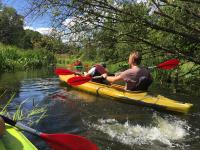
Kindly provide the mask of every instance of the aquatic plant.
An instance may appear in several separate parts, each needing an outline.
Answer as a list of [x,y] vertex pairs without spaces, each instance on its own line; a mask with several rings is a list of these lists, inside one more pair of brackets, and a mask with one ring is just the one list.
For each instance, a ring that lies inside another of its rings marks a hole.
[[[28,122],[26,122],[30,125],[33,124],[37,124],[39,121],[45,117],[46,117],[46,113],[47,109],[46,107],[33,106],[32,109],[28,110],[25,110],[23,107],[24,104],[29,102],[32,100],[31,99],[27,99],[21,102],[19,105],[12,105],[12,107],[14,106],[14,109],[17,109],[13,112],[9,111],[9,109],[8,109],[12,102],[15,96],[15,94],[14,92],[6,103],[5,105],[0,107],[0,114],[8,117],[13,119],[14,120],[18,121],[27,120],[28,118]],[[6,94],[6,90],[3,94],[0,95],[0,98],[4,95]],[[32,99],[33,102],[35,100],[33,99]],[[35,119],[32,119],[33,118]]]

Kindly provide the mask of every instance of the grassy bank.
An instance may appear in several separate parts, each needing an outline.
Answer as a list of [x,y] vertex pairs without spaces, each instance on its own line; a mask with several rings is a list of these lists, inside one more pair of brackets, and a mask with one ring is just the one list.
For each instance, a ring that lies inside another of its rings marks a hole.
[[83,65],[84,65],[88,64],[86,65],[91,66],[93,64],[97,63],[96,61],[90,60],[83,60],[78,57],[80,56],[65,54],[57,54],[56,56],[57,64],[56,62],[56,67],[61,67],[66,68],[70,67],[70,64],[72,64],[77,60],[81,60],[82,63],[83,61]]
[[46,50],[41,49],[35,50],[23,50],[18,48],[14,46],[10,46],[4,45],[0,43],[0,71],[5,71],[20,70],[31,69],[40,68],[44,66],[48,66],[56,62],[56,60],[53,53],[49,52]]

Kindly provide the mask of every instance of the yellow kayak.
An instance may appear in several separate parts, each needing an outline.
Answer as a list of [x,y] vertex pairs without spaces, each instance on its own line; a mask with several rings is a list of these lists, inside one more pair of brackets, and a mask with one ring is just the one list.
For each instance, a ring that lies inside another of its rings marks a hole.
[[5,134],[1,137],[0,138],[0,150],[37,150],[37,149],[23,134],[16,128],[7,124],[6,125],[6,130]]
[[[190,103],[184,103],[170,99],[160,95],[155,95],[157,96],[152,95],[147,92],[137,91],[125,91],[123,86],[113,84],[110,86],[93,82],[88,82],[81,85],[75,86],[72,87],[78,89],[91,93],[103,96],[111,97],[115,99],[116,100],[118,100],[130,103],[137,103],[141,104],[155,108],[167,110],[177,112],[183,113],[187,113],[191,108],[194,105]],[[60,80],[64,82],[67,82],[68,79],[74,76],[75,75],[59,75]]]

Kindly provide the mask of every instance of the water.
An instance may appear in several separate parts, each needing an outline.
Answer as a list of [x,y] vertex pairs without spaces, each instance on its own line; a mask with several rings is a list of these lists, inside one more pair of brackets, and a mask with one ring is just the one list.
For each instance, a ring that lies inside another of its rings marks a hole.
[[[14,113],[16,110],[16,106],[23,102],[22,108],[24,113],[25,114],[35,107],[41,107],[47,110],[45,118],[41,119],[38,123],[34,123],[34,121],[42,116],[38,115],[32,117],[26,118],[21,122],[28,125],[32,122],[31,127],[32,127],[46,133],[70,133],[84,136],[98,145],[101,150],[145,150],[149,149],[156,150],[171,150],[176,149],[191,150],[197,150],[200,146],[199,139],[200,141],[200,113],[199,100],[198,96],[191,95],[186,92],[173,94],[173,90],[167,86],[154,84],[151,90],[175,99],[193,103],[194,107],[189,114],[171,114],[154,110],[154,109],[141,106],[120,103],[109,98],[103,98],[80,91],[75,90],[60,83],[59,79],[54,75],[52,70],[37,70],[39,71],[34,71],[10,73],[5,73],[0,76],[0,88],[1,94],[5,89],[7,90],[5,95],[1,97],[0,105],[5,105],[10,96],[15,92],[16,96],[8,108],[9,112]],[[39,138],[27,133],[24,134],[39,148],[37,149],[46,150],[50,148]]]

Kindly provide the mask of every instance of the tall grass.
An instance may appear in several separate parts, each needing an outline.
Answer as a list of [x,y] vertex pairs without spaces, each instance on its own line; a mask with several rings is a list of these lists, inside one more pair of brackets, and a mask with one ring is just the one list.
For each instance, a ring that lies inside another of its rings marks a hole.
[[4,45],[0,43],[0,71],[20,70],[39,68],[43,66],[47,66],[51,64],[55,63],[56,60],[53,53],[46,50],[41,49],[39,50],[22,50],[14,46],[10,46]]
[[93,64],[97,64],[97,62],[93,60],[84,60],[82,59],[77,55],[61,54],[57,54],[56,56],[57,64],[56,62],[56,67],[62,67],[70,69],[75,69],[74,66],[72,66],[73,63],[78,60],[82,60],[80,61],[83,62],[83,67],[82,71],[86,71],[91,67],[92,67]]
[[[39,121],[45,117],[46,117],[46,111],[47,111],[46,107],[39,107],[35,106],[31,109],[27,111],[26,109],[26,112],[23,108],[23,104],[26,103],[30,102],[31,99],[27,99],[21,102],[19,105],[12,105],[12,107],[14,106],[15,112],[10,112],[8,109],[15,96],[15,94],[12,94],[12,95],[5,105],[4,106],[0,106],[0,114],[8,117],[14,119],[12,120],[20,121],[28,119],[28,123],[29,125],[33,124],[37,124]],[[4,93],[0,95],[0,99],[5,93],[6,95],[6,90]],[[34,117],[34,119],[30,119],[33,117]]]

